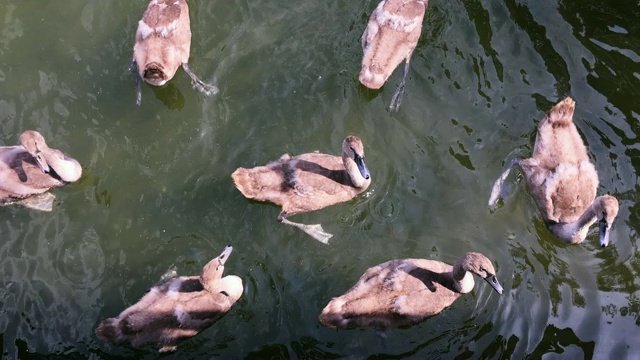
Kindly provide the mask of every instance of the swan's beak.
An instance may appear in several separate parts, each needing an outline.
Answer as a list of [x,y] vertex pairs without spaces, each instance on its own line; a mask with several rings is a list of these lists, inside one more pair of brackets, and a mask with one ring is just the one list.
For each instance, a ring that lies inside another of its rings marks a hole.
[[43,153],[38,150],[36,150],[36,154],[34,158],[35,158],[37,164],[43,173],[49,173],[50,169],[47,163],[42,154]]
[[356,154],[355,153],[354,160],[363,178],[368,180],[370,178],[370,174],[368,169],[364,161],[364,158],[360,156]]
[[599,221],[599,242],[601,246],[602,247],[606,247],[609,243],[609,239],[610,227],[606,220],[604,218]]
[[219,266],[223,266],[233,250],[233,247],[229,245],[228,245],[218,257]]
[[484,279],[490,284],[490,285],[498,294],[502,294],[503,293],[503,289],[501,285],[499,283],[495,275],[489,275],[489,276]]

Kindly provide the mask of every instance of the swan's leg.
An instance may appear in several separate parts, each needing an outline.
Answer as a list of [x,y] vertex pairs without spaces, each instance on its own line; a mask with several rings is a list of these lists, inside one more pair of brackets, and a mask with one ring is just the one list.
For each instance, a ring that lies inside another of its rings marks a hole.
[[194,89],[203,93],[208,96],[217,94],[219,90],[216,86],[210,84],[206,84],[195,75],[190,69],[187,63],[182,63],[182,66],[185,72],[191,77],[192,83]]
[[141,103],[141,81],[140,76],[138,72],[138,68],[137,61],[133,60],[130,67],[130,70],[133,74],[135,78],[136,84],[136,104],[139,106]]
[[21,205],[30,209],[49,212],[52,211],[53,202],[56,197],[52,194],[48,192],[43,193],[39,194],[17,201],[16,203]]
[[520,165],[521,159],[515,157],[510,163],[495,182],[493,186],[488,204],[490,207],[494,207],[498,199],[501,195],[503,191],[503,187],[504,183],[512,168],[516,165]]
[[410,55],[406,60],[403,69],[403,76],[401,82],[392,98],[391,104],[389,109],[393,111],[398,111],[401,104],[404,91],[407,74],[409,70],[409,63]]
[[376,328],[375,333],[378,338],[379,338],[384,352],[388,352],[389,351],[388,347],[388,343],[387,341],[388,337],[385,329],[383,328]]
[[284,224],[292,226],[298,228],[322,243],[327,244],[329,240],[333,235],[325,232],[322,228],[320,224],[308,225],[292,222],[286,219],[286,212],[282,211],[278,217],[278,221]]

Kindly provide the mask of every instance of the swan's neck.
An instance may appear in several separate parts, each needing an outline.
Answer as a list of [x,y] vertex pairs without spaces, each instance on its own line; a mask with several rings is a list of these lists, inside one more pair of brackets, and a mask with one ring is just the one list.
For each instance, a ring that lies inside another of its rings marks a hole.
[[596,203],[595,200],[576,221],[569,223],[553,223],[548,226],[556,236],[561,240],[565,242],[574,244],[583,242],[586,237],[589,227],[597,220]]
[[367,187],[370,180],[363,178],[357,165],[354,160],[347,155],[343,154],[342,158],[345,169],[354,187],[358,188],[362,188]]
[[46,161],[50,168],[52,168],[61,179],[66,182],[72,182],[76,181],[80,178],[82,173],[82,169],[79,163],[74,159],[64,156],[59,156],[55,154],[50,155],[45,156]]
[[452,275],[453,275],[454,285],[455,290],[461,293],[468,293],[473,290],[475,283],[472,274],[464,269],[460,264],[456,264],[453,268]]
[[242,280],[237,276],[233,275],[229,275],[219,279],[210,281],[203,283],[203,287],[211,294],[224,293],[228,297],[235,301],[240,298],[243,292],[243,287]]

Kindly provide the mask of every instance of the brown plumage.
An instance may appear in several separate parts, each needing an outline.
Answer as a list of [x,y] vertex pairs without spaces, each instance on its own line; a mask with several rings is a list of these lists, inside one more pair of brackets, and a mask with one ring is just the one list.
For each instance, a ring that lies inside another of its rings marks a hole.
[[[74,159],[66,155],[62,151],[48,147],[42,135],[38,131],[29,130],[22,133],[20,137],[21,146],[6,146],[0,147],[0,205],[5,205],[43,193],[53,188],[62,186],[69,182],[73,182],[79,179],[82,173],[81,165]],[[38,208],[42,210],[50,210],[51,203],[48,203],[48,208]],[[27,203],[20,202],[30,207]]]
[[218,90],[215,86],[203,82],[189,69],[188,62],[190,54],[191,36],[190,22],[188,5],[185,0],[151,0],[142,18],[139,22],[135,37],[134,53],[131,70],[136,76],[136,101],[139,106],[141,99],[140,78],[152,85],[161,86],[174,77],[177,70],[181,65],[190,78],[195,89],[209,95],[217,94]]
[[296,214],[320,209],[338,203],[348,201],[368,188],[371,181],[369,172],[364,162],[364,149],[361,140],[355,136],[347,136],[343,142],[342,149],[342,157],[318,153],[307,153],[292,157],[286,154],[279,159],[264,166],[260,166],[249,169],[243,168],[237,168],[231,176],[235,185],[245,197],[260,201],[268,201],[282,206],[282,210],[278,217],[279,221],[299,228],[323,243],[327,243],[331,235],[323,231],[320,225],[306,225],[290,222],[285,218]]
[[473,273],[484,279],[500,294],[504,291],[495,276],[495,270],[490,260],[480,253],[467,253],[457,261],[454,266],[435,260],[415,259],[392,260],[368,269],[354,286],[343,295],[332,299],[318,318],[322,324],[329,327],[346,328],[369,326],[385,329],[413,325],[439,313],[462,295],[474,289]]
[[392,100],[391,106],[392,110],[398,110],[401,102],[410,60],[421,33],[422,22],[429,0],[382,0],[372,14],[362,37],[362,45],[363,51],[362,68],[359,75],[360,82],[368,88],[375,89],[382,87],[396,67],[403,61],[405,61],[402,80]]
[[203,269],[201,276],[185,276],[172,279],[152,288],[140,301],[125,310],[117,317],[104,320],[96,330],[96,335],[102,340],[115,345],[129,345],[136,347],[152,344],[159,346],[159,352],[174,351],[179,342],[195,335],[207,328],[224,316],[243,294],[242,280],[238,276],[230,275],[223,277],[224,265],[232,251],[232,247],[228,245],[219,256],[209,262]]
[[586,148],[573,121],[575,102],[570,98],[566,98],[551,109],[539,124],[536,140],[532,157],[524,160],[515,158],[494,184],[489,202],[490,207],[497,202],[504,181],[514,165],[519,165],[524,173],[531,193],[549,229],[560,239],[569,243],[580,243],[585,239],[588,229],[597,219],[600,223],[599,241],[602,247],[608,245],[610,228],[618,212],[618,200],[612,196],[607,195],[595,197],[599,181],[594,165],[590,162]]

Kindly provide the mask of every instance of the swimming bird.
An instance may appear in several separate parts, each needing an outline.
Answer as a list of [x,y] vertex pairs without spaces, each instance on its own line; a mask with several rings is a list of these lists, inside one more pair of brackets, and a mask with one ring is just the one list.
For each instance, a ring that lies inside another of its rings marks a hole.
[[364,149],[361,139],[352,135],[346,137],[342,144],[342,157],[318,153],[307,153],[292,157],[287,154],[282,155],[280,159],[269,163],[265,166],[260,166],[249,169],[239,168],[233,172],[232,177],[235,186],[245,197],[260,201],[268,201],[281,206],[282,210],[278,216],[279,222],[299,228],[316,239],[326,244],[332,235],[325,232],[319,224],[313,225],[305,225],[289,221],[286,217],[301,213],[316,210],[338,203],[348,201],[367,189],[371,181],[370,173],[364,161]]
[[554,106],[539,123],[536,140],[532,157],[523,160],[516,158],[508,166],[494,184],[488,206],[494,206],[500,196],[502,186],[512,167],[518,164],[523,171],[531,193],[547,226],[556,237],[565,242],[575,244],[583,242],[589,228],[595,221],[599,221],[599,244],[604,247],[608,245],[611,226],[617,215],[619,207],[617,199],[609,195],[595,197],[599,181],[594,165],[590,162],[586,148],[573,121],[575,101],[568,97]]
[[490,260],[480,253],[468,252],[452,266],[441,261],[422,259],[404,259],[392,260],[368,269],[353,287],[340,297],[333,298],[323,310],[318,319],[325,326],[333,328],[347,328],[371,326],[381,330],[413,325],[439,313],[461,296],[472,291],[475,283],[472,274],[478,275],[489,283],[498,294],[502,294],[503,290],[495,275],[496,272]]
[[409,63],[420,36],[423,18],[429,0],[382,0],[371,15],[361,40],[363,51],[362,67],[358,78],[362,84],[371,89],[380,89],[397,66],[404,60],[403,76],[400,84],[392,99],[390,109],[397,111],[401,103],[404,90],[406,77],[409,70]]
[[227,246],[221,254],[205,265],[200,276],[183,276],[171,279],[153,288],[135,304],[125,310],[117,317],[104,320],[95,331],[99,339],[115,345],[129,345],[136,347],[152,344],[159,346],[159,352],[174,351],[180,341],[194,336],[212,325],[227,313],[243,294],[243,285],[240,277],[233,275],[222,277],[225,263],[233,250],[232,246]]
[[152,0],[149,4],[140,21],[136,32],[133,58],[131,69],[135,76],[136,82],[136,103],[140,106],[141,98],[140,78],[153,86],[161,86],[173,78],[180,65],[190,77],[194,88],[208,95],[215,95],[218,91],[217,87],[203,82],[189,69],[188,62],[190,54],[191,36],[190,22],[188,5],[185,0]]
[[45,202],[37,204],[26,200],[32,197],[47,192],[49,189],[62,186],[70,182],[75,182],[81,177],[82,167],[76,160],[68,156],[59,150],[48,147],[43,136],[38,131],[28,130],[21,134],[20,139],[21,146],[0,146],[0,205],[6,205],[14,203],[19,203],[27,207],[50,212],[54,196],[40,198]]

